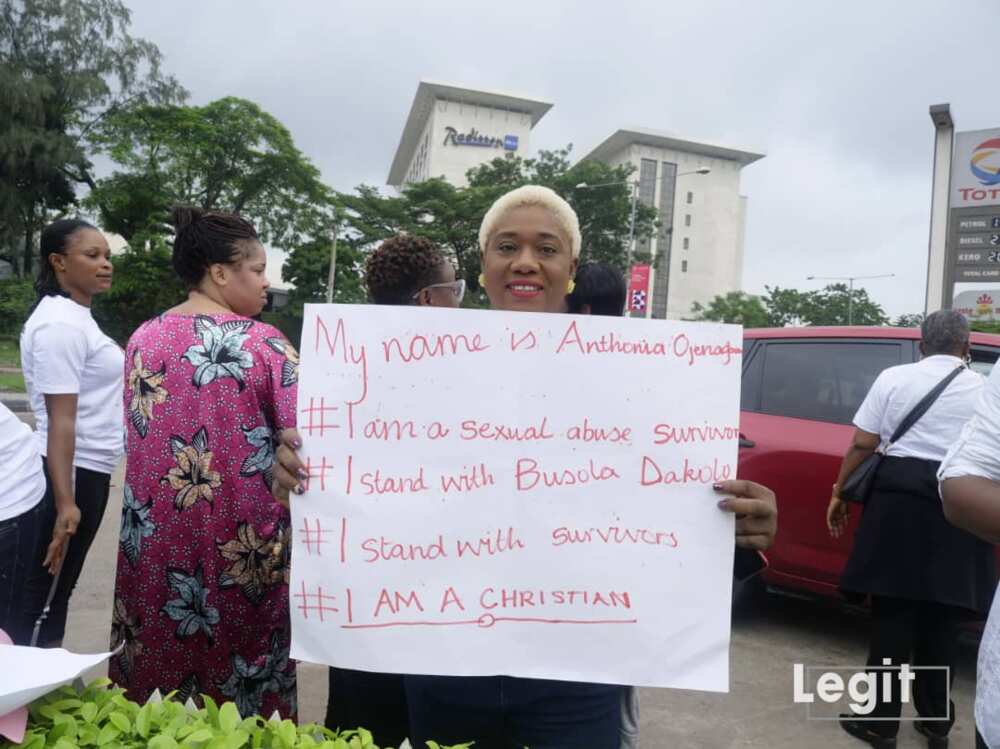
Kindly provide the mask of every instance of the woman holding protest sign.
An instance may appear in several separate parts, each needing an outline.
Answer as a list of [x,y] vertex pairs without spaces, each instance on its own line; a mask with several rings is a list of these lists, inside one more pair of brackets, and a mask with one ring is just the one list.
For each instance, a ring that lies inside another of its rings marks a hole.
[[296,665],[289,661],[289,512],[270,495],[274,434],[294,424],[299,356],[277,329],[252,319],[266,303],[266,254],[251,223],[235,215],[180,208],[174,210],[173,268],[189,288],[188,300],[140,326],[130,339],[126,355],[127,461],[113,615],[111,677],[141,703],[155,690],[234,701],[241,715],[296,715]]
[[[406,676],[406,684],[410,713],[411,739],[416,747],[431,739],[445,743],[474,740],[477,747],[529,746],[538,749],[584,746],[599,749],[618,749],[622,740],[619,734],[623,686],[498,676],[474,677]],[[577,216],[565,201],[548,188],[526,185],[501,197],[484,216],[479,235],[483,272],[479,280],[496,311],[564,312],[582,244]],[[773,494],[764,488],[745,482],[726,482],[715,487],[728,496],[719,503],[721,510],[737,513],[736,532],[738,545],[764,549],[773,539],[777,520]],[[299,444],[298,436],[287,432],[279,452],[274,474],[280,488],[301,493],[305,469],[292,450]]]

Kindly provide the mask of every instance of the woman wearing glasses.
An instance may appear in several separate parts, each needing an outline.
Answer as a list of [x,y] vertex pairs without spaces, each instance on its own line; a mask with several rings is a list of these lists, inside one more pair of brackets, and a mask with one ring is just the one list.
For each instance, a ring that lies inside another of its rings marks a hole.
[[434,306],[455,308],[459,306],[464,296],[465,280],[456,280],[455,268],[432,241],[423,237],[402,233],[385,240],[369,257],[366,263],[365,281],[371,301],[377,304]]
[[[371,302],[384,305],[417,305],[457,308],[464,297],[465,280],[456,280],[455,268],[431,240],[410,234],[399,234],[386,240],[366,259],[365,280]],[[382,746],[399,746],[408,736],[408,711],[402,675],[329,668],[329,696],[325,724],[332,729],[350,729],[362,726],[370,730]]]

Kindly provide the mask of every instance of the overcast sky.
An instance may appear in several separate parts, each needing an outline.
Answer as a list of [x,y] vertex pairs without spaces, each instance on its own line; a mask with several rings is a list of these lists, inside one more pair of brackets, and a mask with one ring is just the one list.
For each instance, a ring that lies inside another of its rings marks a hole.
[[542,0],[362,2],[251,0],[126,0],[133,10],[133,32],[158,44],[168,69],[190,90],[195,105],[228,95],[251,98],[283,122],[332,187],[346,191],[363,182],[382,186],[420,78],[506,91],[551,101],[556,105],[532,133],[532,148],[556,148],[572,142],[578,157],[619,127],[638,125],[766,152],[768,157],[744,170],[742,187],[749,200],[744,279],[746,291],[762,292],[764,284],[818,289],[806,276],[896,273],[897,278],[861,283],[892,315],[922,310],[926,272],[933,126],[926,111],[931,103],[950,102],[959,131],[1000,126],[995,69],[999,0],[816,0],[580,2]]

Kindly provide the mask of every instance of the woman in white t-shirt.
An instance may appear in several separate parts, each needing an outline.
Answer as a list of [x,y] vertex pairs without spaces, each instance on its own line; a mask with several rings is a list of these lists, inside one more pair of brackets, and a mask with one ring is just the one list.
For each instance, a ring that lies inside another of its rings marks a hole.
[[44,503],[51,534],[40,544],[39,563],[27,582],[29,602],[41,599],[44,613],[36,627],[35,640],[39,646],[58,646],[63,639],[68,602],[104,513],[109,494],[110,476],[122,456],[124,436],[122,408],[124,356],[119,346],[101,331],[90,312],[92,298],[110,289],[112,274],[109,245],[101,232],[85,221],[67,218],[48,225],[41,234],[41,267],[37,284],[40,297],[21,334],[22,369],[36,423],[37,446],[43,457],[47,486]]
[[3,468],[7,487],[0,495],[0,628],[7,633],[15,645],[29,645],[34,622],[40,612],[29,608],[24,601],[25,580],[34,562],[35,556],[43,531],[44,518],[42,498],[46,490],[41,460],[30,428],[0,402],[0,464]]
[[[945,517],[953,524],[968,531],[993,544],[1000,543],[1000,416],[1000,366],[994,366],[971,420],[967,424],[959,441],[953,445],[943,462],[939,474]],[[977,747],[1000,749],[1000,595],[995,595],[979,650],[976,702]]]

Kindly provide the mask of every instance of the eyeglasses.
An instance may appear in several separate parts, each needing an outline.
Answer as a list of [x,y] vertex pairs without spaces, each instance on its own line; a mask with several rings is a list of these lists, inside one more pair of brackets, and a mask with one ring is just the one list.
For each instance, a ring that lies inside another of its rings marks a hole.
[[424,287],[411,297],[416,300],[424,291],[439,288],[445,288],[450,290],[458,303],[463,300],[466,289],[466,283],[465,279],[461,279],[454,281],[434,284]]

